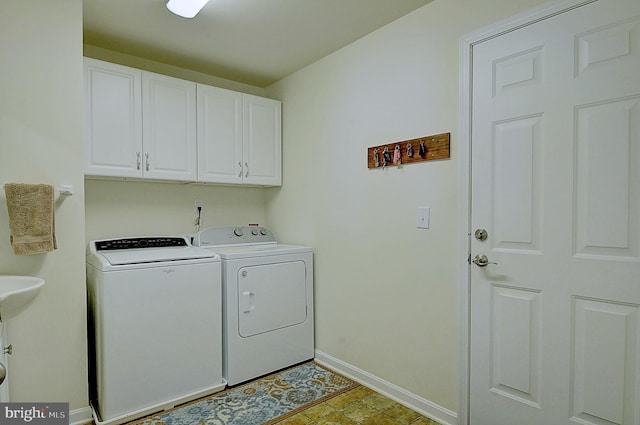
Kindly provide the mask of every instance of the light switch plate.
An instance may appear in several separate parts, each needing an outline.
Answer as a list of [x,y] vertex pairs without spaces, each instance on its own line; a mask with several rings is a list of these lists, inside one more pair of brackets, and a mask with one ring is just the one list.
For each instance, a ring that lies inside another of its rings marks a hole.
[[417,227],[420,228],[427,229],[429,228],[430,220],[430,208],[428,207],[418,207],[417,212]]

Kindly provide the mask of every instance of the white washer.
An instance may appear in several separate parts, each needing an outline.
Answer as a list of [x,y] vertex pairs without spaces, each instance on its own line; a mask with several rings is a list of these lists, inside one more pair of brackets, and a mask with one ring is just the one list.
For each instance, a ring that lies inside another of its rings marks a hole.
[[192,246],[186,237],[154,237],[113,239],[90,242],[87,255],[87,281],[90,324],[89,328],[90,338],[91,396],[95,421],[100,424],[119,424],[224,389],[225,385],[222,375],[221,259],[213,252]]
[[280,244],[270,230],[263,227],[245,226],[241,227],[214,227],[202,230],[194,238],[194,245],[207,248],[219,254],[222,260],[223,308],[223,376],[231,386],[310,359],[314,358],[313,265],[312,247]]

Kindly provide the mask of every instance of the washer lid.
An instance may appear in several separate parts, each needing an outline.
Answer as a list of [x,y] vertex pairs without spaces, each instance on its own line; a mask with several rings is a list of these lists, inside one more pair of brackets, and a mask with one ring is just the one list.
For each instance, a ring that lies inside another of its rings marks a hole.
[[100,254],[112,265],[118,265],[175,261],[192,259],[213,258],[217,256],[214,252],[196,247],[188,246],[189,247],[171,248],[156,248],[134,249],[103,251]]

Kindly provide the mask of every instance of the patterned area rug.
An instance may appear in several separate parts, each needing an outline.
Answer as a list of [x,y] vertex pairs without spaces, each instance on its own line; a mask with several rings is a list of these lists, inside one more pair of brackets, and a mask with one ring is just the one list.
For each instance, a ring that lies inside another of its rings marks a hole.
[[130,425],[193,425],[197,424],[216,425],[248,425],[275,424],[303,410],[355,388],[358,384],[321,366],[314,362],[308,362],[241,386],[224,391],[130,423]]

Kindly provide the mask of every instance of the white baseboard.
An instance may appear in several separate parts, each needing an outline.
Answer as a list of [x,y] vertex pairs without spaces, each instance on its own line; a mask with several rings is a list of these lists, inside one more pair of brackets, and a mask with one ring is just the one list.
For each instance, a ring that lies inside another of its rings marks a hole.
[[331,356],[321,351],[315,350],[315,360],[320,364],[334,370],[339,373],[411,409],[444,425],[457,425],[457,414],[437,404],[416,395],[395,385],[354,366]]
[[93,419],[92,414],[92,410],[88,405],[87,407],[70,411],[69,416],[69,425],[81,425],[88,424],[92,423]]

